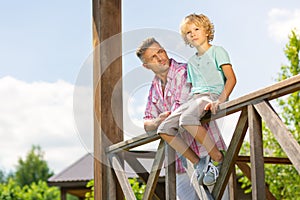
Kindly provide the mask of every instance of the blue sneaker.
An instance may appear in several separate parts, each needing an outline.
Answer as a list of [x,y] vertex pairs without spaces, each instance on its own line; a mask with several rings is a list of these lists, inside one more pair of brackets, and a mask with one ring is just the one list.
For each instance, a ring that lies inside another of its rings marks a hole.
[[[213,161],[211,160],[208,164],[208,169],[205,175],[204,176],[203,180],[203,184],[207,186],[211,186],[211,185],[215,184],[222,166],[222,161],[220,162]],[[221,153],[223,154],[223,158],[224,160],[225,152],[225,151],[221,150]]]
[[193,180],[193,176],[196,175],[197,179],[199,185],[203,185],[203,180],[204,176],[207,171],[208,167],[207,167],[208,165],[208,161],[209,163],[210,157],[208,156],[203,156],[205,157],[201,157],[199,162],[196,164],[194,164],[194,171],[192,177]]
[[221,169],[222,164],[220,161],[219,163],[213,162],[209,162],[208,166],[208,170],[205,175],[203,179],[203,184],[209,186],[210,186],[216,183],[217,177],[218,179],[220,169]]

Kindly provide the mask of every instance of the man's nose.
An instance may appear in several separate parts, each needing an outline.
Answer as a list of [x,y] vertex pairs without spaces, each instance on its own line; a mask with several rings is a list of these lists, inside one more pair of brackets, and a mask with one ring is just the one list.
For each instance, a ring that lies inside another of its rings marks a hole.
[[163,60],[162,59],[162,56],[161,55],[157,55],[158,62],[159,61]]

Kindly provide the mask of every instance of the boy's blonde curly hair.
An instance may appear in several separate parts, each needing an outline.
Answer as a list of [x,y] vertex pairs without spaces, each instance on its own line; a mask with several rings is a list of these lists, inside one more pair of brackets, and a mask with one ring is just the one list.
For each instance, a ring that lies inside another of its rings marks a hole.
[[182,22],[180,26],[180,32],[182,37],[184,41],[187,45],[191,45],[188,42],[186,37],[187,33],[187,25],[192,24],[194,24],[199,27],[203,27],[208,35],[208,41],[211,42],[214,38],[214,31],[215,33],[213,22],[212,24],[208,17],[203,14],[191,14],[187,16],[186,16]]

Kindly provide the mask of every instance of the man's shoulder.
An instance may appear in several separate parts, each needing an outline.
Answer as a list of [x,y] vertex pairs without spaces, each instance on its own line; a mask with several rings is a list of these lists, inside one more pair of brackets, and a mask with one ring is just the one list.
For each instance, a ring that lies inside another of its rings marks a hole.
[[171,60],[171,69],[172,67],[174,71],[179,71],[186,70],[187,64],[188,63],[183,63],[175,61],[177,60],[171,59]]

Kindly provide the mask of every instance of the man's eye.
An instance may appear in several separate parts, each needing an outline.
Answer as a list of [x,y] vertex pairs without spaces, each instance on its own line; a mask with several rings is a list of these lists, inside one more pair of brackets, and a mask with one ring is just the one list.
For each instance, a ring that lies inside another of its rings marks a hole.
[[157,52],[159,53],[163,53],[164,51],[165,50],[161,49]]

